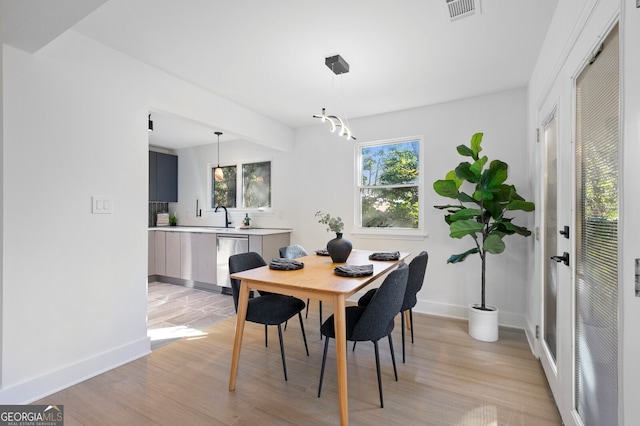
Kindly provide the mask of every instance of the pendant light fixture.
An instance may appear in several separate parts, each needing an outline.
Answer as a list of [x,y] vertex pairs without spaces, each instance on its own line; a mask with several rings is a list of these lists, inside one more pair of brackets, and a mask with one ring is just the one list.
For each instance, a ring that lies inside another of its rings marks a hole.
[[[351,139],[356,140],[356,138],[352,135],[350,130],[345,123],[346,119],[346,112],[344,121],[336,115],[326,115],[326,108],[322,108],[322,115],[313,115],[314,118],[320,118],[323,123],[326,122],[330,125],[330,132],[334,133],[339,128],[338,136],[343,136],[347,139]],[[339,54],[334,56],[325,58],[325,65],[336,75],[344,74],[349,72],[349,65]]]
[[215,168],[214,173],[214,177],[215,181],[223,181],[224,179],[224,174],[222,169],[219,164],[220,154],[220,136],[224,133],[218,131],[214,132],[217,135],[218,139],[217,145],[218,153],[218,166]]
[[148,114],[148,131],[153,131],[153,121],[151,119],[151,114]]

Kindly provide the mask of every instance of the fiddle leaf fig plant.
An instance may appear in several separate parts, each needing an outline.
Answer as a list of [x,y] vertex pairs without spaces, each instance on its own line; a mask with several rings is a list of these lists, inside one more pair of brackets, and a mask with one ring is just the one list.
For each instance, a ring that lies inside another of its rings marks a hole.
[[508,165],[500,160],[489,161],[486,156],[480,156],[483,133],[477,133],[472,136],[469,146],[459,145],[456,150],[462,157],[470,157],[471,161],[463,161],[455,169],[448,172],[445,179],[436,181],[433,186],[436,193],[442,196],[456,200],[456,204],[439,205],[434,207],[445,211],[445,222],[449,225],[450,237],[458,239],[468,236],[474,240],[474,246],[461,253],[451,255],[447,263],[462,263],[469,255],[478,254],[481,260],[481,310],[491,310],[485,304],[486,270],[486,254],[499,254],[505,250],[504,236],[516,234],[526,237],[532,234],[527,228],[514,224],[512,217],[507,217],[509,212],[516,211],[532,212],[535,208],[534,203],[527,201],[517,193],[515,186],[506,184],[508,173]]

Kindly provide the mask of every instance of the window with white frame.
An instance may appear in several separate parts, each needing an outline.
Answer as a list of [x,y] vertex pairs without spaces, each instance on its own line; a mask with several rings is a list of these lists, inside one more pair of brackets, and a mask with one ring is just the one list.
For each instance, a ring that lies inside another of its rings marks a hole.
[[[214,171],[216,166],[211,165],[209,174],[211,185],[211,208],[221,205],[231,208],[242,208],[246,209],[271,208],[271,161],[248,163],[243,164],[221,167],[223,172],[223,179],[216,180]],[[238,170],[242,172],[238,176]]]
[[423,191],[421,166],[423,137],[419,136],[372,142],[363,142],[356,145],[357,170],[356,201],[356,218],[357,232],[383,234],[418,235],[423,233],[422,212],[421,202]]

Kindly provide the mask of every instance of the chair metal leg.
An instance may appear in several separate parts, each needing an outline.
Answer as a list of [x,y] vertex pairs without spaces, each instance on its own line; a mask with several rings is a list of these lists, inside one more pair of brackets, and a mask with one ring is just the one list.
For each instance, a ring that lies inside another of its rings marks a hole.
[[281,324],[278,324],[278,333],[279,337],[281,354],[283,367],[285,381],[288,381],[287,374],[284,347],[283,342],[282,329]]
[[378,382],[379,393],[380,399],[380,404],[381,408],[384,408],[383,401],[382,385],[381,380],[380,364],[379,357],[379,353],[378,342],[374,341],[375,358],[376,362],[376,367]]
[[355,351],[356,343],[358,342],[354,341],[352,351]]
[[318,399],[320,396],[323,382],[323,378],[325,369],[326,361],[328,350],[329,341],[329,337],[325,337],[325,341],[321,371],[319,383],[318,394]]
[[394,371],[395,380],[398,381],[397,369],[396,368],[395,355],[392,341],[392,337],[390,333],[388,336],[388,337],[390,349],[392,360],[393,367]]
[[307,356],[309,356],[308,346],[307,343],[306,336],[303,323],[301,312],[298,313],[301,329],[302,333],[306,351]]
[[307,303],[306,310],[305,319],[308,318],[308,314],[309,310],[310,299],[307,299]]
[[414,324],[412,314],[412,309],[409,309],[410,322],[411,330],[411,342],[413,345],[414,341]]
[[[401,312],[401,324],[402,344],[402,362],[405,363],[405,318],[404,313]],[[411,330],[411,331],[413,335],[413,330]]]
[[268,347],[268,331],[266,323],[264,327],[265,333],[265,347]]
[[[319,301],[319,312],[320,328],[322,327],[322,301]],[[320,338],[322,341],[322,333],[320,333]]]

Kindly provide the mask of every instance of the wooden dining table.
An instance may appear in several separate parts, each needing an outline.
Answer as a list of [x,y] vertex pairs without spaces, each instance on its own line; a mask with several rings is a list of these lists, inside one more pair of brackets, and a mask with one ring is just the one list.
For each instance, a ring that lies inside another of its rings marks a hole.
[[[338,391],[341,425],[348,425],[347,362],[346,356],[347,350],[345,310],[346,300],[355,293],[393,269],[411,254],[401,252],[398,260],[384,261],[369,260],[369,256],[375,251],[363,250],[353,250],[346,263],[340,264],[332,263],[331,257],[312,254],[295,260],[305,263],[303,269],[293,270],[274,270],[266,266],[232,274],[230,277],[241,280],[237,312],[237,319],[229,383],[229,391],[235,390],[240,355],[250,290],[260,290],[294,296],[304,300],[315,299],[333,303],[336,338],[336,348]],[[361,277],[347,277],[339,276],[334,273],[334,268],[343,265],[366,265],[373,264],[373,274]]]

